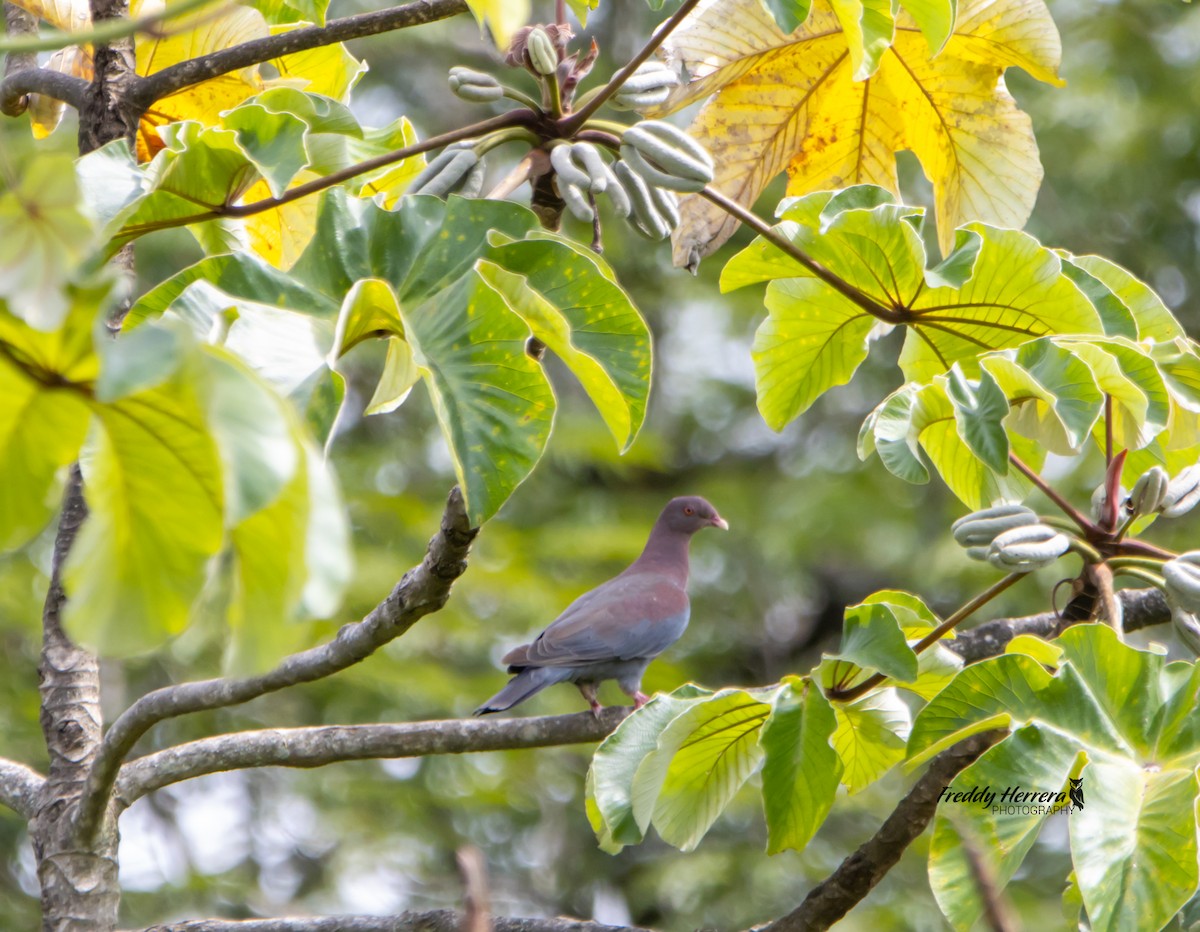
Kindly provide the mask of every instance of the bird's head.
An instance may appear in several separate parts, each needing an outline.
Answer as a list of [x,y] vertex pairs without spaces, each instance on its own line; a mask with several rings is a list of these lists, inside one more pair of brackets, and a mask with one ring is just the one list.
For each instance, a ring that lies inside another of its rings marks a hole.
[[660,519],[673,531],[691,534],[703,528],[711,526],[727,530],[729,525],[709,502],[699,496],[686,496],[673,499],[667,505]]

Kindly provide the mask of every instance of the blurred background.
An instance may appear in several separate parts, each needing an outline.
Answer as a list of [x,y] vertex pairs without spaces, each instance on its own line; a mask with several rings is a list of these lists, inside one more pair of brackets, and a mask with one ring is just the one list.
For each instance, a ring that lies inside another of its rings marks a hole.
[[[647,425],[629,454],[619,458],[600,419],[562,368],[550,363],[562,407],[545,460],[484,532],[448,607],[362,665],[323,683],[292,689],[232,711],[189,717],[157,727],[143,749],[224,731],[273,725],[407,721],[465,716],[506,681],[497,658],[553,619],[571,599],[622,569],[639,551],[659,508],[676,494],[704,494],[730,522],[730,533],[700,535],[693,544],[692,624],[685,638],[649,669],[646,691],[668,690],[690,680],[710,687],[765,684],[807,669],[837,641],[843,607],[882,587],[909,588],[946,613],[995,578],[991,570],[967,560],[944,531],[962,510],[938,484],[908,486],[854,453],[857,428],[867,411],[900,380],[893,344],[883,343],[849,386],[833,391],[780,435],[766,428],[755,410],[750,345],[763,313],[759,288],[720,296],[715,281],[725,259],[749,240],[743,233],[703,265],[698,279],[671,268],[668,246],[649,247],[614,221],[606,243],[608,258],[650,322],[656,338],[654,389]],[[682,855],[655,839],[612,858],[597,849],[583,812],[583,783],[590,747],[336,765],[315,772],[257,771],[200,779],[141,800],[122,819],[123,924],[132,928],[168,918],[393,911],[461,905],[462,889],[452,859],[458,846],[474,843],[487,854],[497,914],[566,914],[673,929],[740,929],[783,913],[876,829],[911,781],[896,773],[854,798],[843,798],[808,850],[768,858],[757,793],[748,787],[695,852]],[[1109,256],[1150,282],[1196,333],[1200,277],[1200,5],[1166,0],[1050,0],[1064,45],[1063,90],[1009,71],[1008,86],[1033,118],[1047,176],[1029,230],[1048,244]],[[422,554],[453,478],[427,399],[419,389],[396,414],[349,423],[333,454],[355,530],[356,578],[340,616],[314,628],[314,641],[369,610]],[[380,125],[407,114],[424,137],[479,118],[481,112],[448,94],[444,74],[453,63],[492,68],[498,59],[467,16],[350,45],[372,67],[354,94],[362,121]],[[38,622],[52,535],[49,531],[24,551],[0,557],[0,753],[44,766],[36,694]],[[927,888],[921,839],[842,929],[943,929],[944,925]],[[1027,927],[1060,926],[1059,898],[1069,867],[1065,824],[1051,822],[1009,892]],[[216,673],[216,652],[191,648],[105,668],[106,718],[157,685]],[[0,929],[36,926],[34,859],[17,817],[0,810]],[[595,75],[604,78],[632,54],[659,19],[642,0],[603,0],[587,29],[603,50]],[[138,245],[139,272],[147,285],[201,257],[189,234],[153,236]],[[993,616],[1045,610],[1056,574],[1012,590],[987,611]],[[517,710],[524,715],[574,712],[584,705],[574,689],[547,690]],[[1061,480],[1084,503],[1101,475],[1097,461]],[[901,155],[909,201],[924,202],[929,190],[913,158]],[[331,18],[369,8],[355,0],[333,0]],[[72,149],[75,129],[67,124],[48,143]],[[759,202],[768,216],[783,189],[779,182]],[[552,19],[553,2],[535,0],[535,17]],[[601,693],[607,703],[626,701],[611,683]]]

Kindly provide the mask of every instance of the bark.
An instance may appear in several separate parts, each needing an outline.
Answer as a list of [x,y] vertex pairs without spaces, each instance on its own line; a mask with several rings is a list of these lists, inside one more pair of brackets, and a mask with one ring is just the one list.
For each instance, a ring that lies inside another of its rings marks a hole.
[[0,758],[0,803],[27,819],[31,819],[35,813],[45,782],[45,778],[32,769],[18,762]]
[[93,845],[77,845],[73,829],[75,814],[85,790],[88,772],[98,753],[101,740],[100,684],[97,658],[73,644],[62,629],[61,616],[66,600],[61,579],[63,565],[76,535],[87,514],[79,468],[73,466],[68,481],[53,554],[52,574],[43,614],[43,647],[39,669],[41,701],[41,724],[50,759],[49,771],[29,825],[40,885],[44,932],[80,932],[112,929],[116,925],[119,890],[117,879],[117,832],[114,818],[105,819]]
[[[192,920],[152,926],[140,932],[461,932],[462,915],[452,910],[436,910],[427,912],[406,912],[394,917],[354,916],[311,918],[285,918],[242,920]],[[528,918],[492,917],[494,932],[649,932],[636,927],[614,926],[566,918]]]
[[811,891],[796,910],[760,928],[756,932],[815,932],[829,928],[865,897],[896,863],[911,842],[921,835],[935,813],[941,792],[959,773],[1008,733],[1001,731],[991,731],[972,736],[943,752],[932,760],[927,770],[889,816],[875,835],[844,861],[835,872]]
[[546,747],[598,741],[610,734],[631,710],[627,706],[605,708],[598,718],[589,712],[549,717],[431,721],[417,723],[284,728],[234,733],[196,740],[147,755],[122,766],[117,785],[118,804],[125,808],[143,795],[169,785],[214,772],[269,766],[309,768],[350,760],[415,757],[430,755]]

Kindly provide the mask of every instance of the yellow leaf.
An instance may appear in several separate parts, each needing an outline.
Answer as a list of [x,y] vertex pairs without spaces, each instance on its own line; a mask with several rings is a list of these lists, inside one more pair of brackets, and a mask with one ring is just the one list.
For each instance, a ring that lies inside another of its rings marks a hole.
[[[48,96],[39,94],[30,94],[29,107],[33,137],[39,140],[50,135],[59,126],[65,107],[64,102]],[[80,46],[70,46],[54,52],[44,69],[78,77],[91,78],[93,65],[91,52]]]
[[487,27],[500,51],[506,50],[516,30],[526,25],[530,15],[530,0],[466,0],[467,5],[481,27]]
[[[281,82],[266,82],[270,84],[286,82],[306,92],[326,96],[344,103],[349,101],[349,92],[367,70],[367,65],[349,53],[344,44],[338,43],[295,53],[272,62],[279,72]],[[272,27],[271,34],[279,34],[299,28],[308,28],[313,24],[300,22]]]
[[[851,60],[850,47],[863,36],[847,36],[829,0],[814,0],[810,17],[798,31],[785,36],[758,0],[729,0],[700,6],[663,45],[669,58],[685,66],[693,81],[677,90],[660,112],[672,112],[713,94],[688,131],[713,153],[718,166],[714,186],[749,207],[780,170],[789,171],[789,196],[869,182],[898,193],[894,152],[911,148],[934,185],[939,241],[945,253],[953,249],[955,228],[971,220],[1020,227],[1033,207],[1042,174],[1029,118],[1019,110],[1003,84],[1003,69],[1018,65],[1040,80],[1056,84],[1060,52],[1058,35],[1042,0],[963,0],[954,31],[936,58],[911,17],[903,11],[896,17],[893,44],[880,54],[877,71],[864,81],[853,78],[870,64]],[[674,237],[675,262],[681,266],[713,252],[732,234],[737,222],[699,196],[689,196],[681,205],[683,220]]]
[[[315,230],[319,199],[311,197],[296,200],[277,208],[252,215],[244,220],[244,226],[250,248],[261,257],[276,267],[286,270],[294,264],[310,241]],[[272,197],[271,192],[266,182],[261,179],[248,189],[242,199],[246,204]],[[318,177],[314,172],[302,171],[292,180],[291,187],[310,181]]]
[[78,31],[90,28],[91,18],[88,0],[14,0],[15,5],[45,21],[55,28],[65,31]]
[[[139,76],[153,74],[184,61],[269,35],[271,31],[261,13],[247,7],[235,7],[217,15],[203,12],[184,21],[190,28],[183,26],[164,37],[136,42],[136,69]],[[147,160],[164,147],[157,131],[160,126],[186,119],[195,120],[206,126],[219,125],[221,112],[232,108],[264,88],[256,66],[233,72],[190,86],[157,101],[148,109],[139,126],[137,143],[139,159]]]

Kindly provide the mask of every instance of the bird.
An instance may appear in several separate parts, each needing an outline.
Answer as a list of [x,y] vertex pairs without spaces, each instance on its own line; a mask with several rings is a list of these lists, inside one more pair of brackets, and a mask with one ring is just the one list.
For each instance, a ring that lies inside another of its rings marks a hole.
[[578,598],[532,642],[515,648],[501,658],[514,678],[499,692],[474,711],[476,716],[508,710],[549,686],[563,681],[575,684],[597,718],[602,710],[596,691],[601,681],[615,679],[622,690],[634,700],[634,709],[641,708],[649,699],[641,690],[641,679],[651,661],[682,636],[689,620],[690,604],[686,589],[688,578],[688,547],[692,534],[708,526],[728,530],[729,525],[709,502],[698,496],[683,496],[668,501],[655,523],[641,555],[622,573]]

